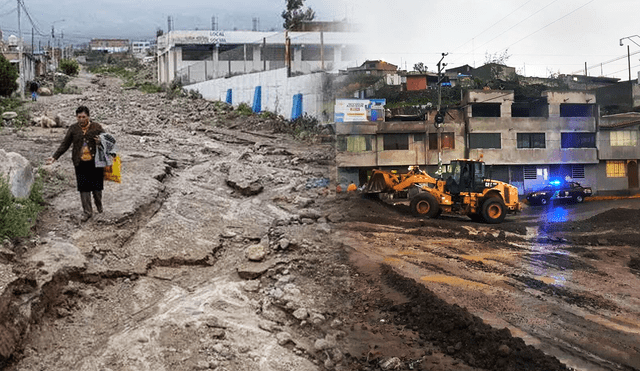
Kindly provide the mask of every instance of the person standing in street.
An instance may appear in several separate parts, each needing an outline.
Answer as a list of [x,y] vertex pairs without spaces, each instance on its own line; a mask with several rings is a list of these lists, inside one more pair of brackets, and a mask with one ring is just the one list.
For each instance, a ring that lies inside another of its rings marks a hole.
[[37,101],[37,93],[39,88],[39,84],[35,81],[31,81],[30,86],[29,88],[31,93],[32,101]]
[[48,166],[53,163],[68,150],[70,146],[73,146],[71,155],[75,170],[78,192],[79,190],[83,211],[81,221],[84,222],[91,218],[93,213],[91,197],[92,193],[98,214],[103,212],[102,199],[104,168],[96,167],[95,164],[96,148],[100,140],[99,135],[104,132],[101,125],[90,120],[90,114],[89,109],[85,106],[81,106],[76,109],[77,123],[70,126],[62,142],[56,151],[46,162]]

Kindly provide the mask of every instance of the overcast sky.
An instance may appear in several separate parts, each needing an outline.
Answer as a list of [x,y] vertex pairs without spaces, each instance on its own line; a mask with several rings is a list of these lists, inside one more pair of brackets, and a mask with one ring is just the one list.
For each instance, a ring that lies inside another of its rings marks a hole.
[[[336,20],[346,18],[360,24],[370,40],[364,59],[380,59],[411,69],[415,63],[422,62],[433,72],[443,52],[449,53],[444,60],[450,68],[466,64],[477,66],[484,64],[487,55],[508,55],[507,64],[516,68],[521,75],[546,77],[551,73],[584,73],[586,61],[589,75],[628,78],[627,45],[630,45],[631,57],[632,79],[637,78],[640,65],[640,0],[352,0],[306,0],[305,4],[315,10],[317,20]],[[64,43],[81,43],[93,38],[115,38],[146,39],[153,38],[157,29],[167,30],[167,17],[172,16],[175,29],[210,29],[215,15],[219,30],[252,30],[252,18],[258,18],[260,31],[282,30],[281,14],[286,0],[235,0],[231,1],[209,0],[105,0],[23,0],[32,20],[43,36],[36,35],[34,43],[50,41],[52,24],[58,38],[64,33]],[[0,26],[6,39],[9,34],[17,32],[16,0],[0,0]],[[32,24],[23,12],[22,25],[25,41],[30,42]],[[624,46],[620,46],[620,38],[630,37],[623,40]]]

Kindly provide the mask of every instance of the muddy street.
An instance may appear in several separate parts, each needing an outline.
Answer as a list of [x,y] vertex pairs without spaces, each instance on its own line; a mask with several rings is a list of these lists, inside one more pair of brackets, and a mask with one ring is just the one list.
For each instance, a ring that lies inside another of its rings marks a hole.
[[[351,208],[349,218],[354,221],[338,233],[342,242],[375,262],[386,265],[394,275],[423,285],[447,303],[463,307],[495,328],[508,328],[511,333],[569,366],[579,370],[640,369],[640,350],[637,346],[640,335],[640,302],[637,289],[639,283],[638,259],[639,237],[635,223],[640,214],[639,209],[615,208],[583,221],[535,225],[509,218],[503,225],[490,226],[452,217],[433,220],[417,220],[405,210],[368,200],[353,199],[346,202]],[[538,212],[555,212],[552,208]]]
[[[460,218],[418,219],[399,209],[352,194],[336,194],[331,187],[334,145],[318,134],[301,141],[281,132],[284,123],[277,118],[242,114],[222,103],[125,89],[119,79],[83,73],[71,81],[83,94],[43,97],[30,108],[34,114],[60,115],[67,125],[73,122],[76,106],[89,106],[92,118],[115,136],[123,165],[123,183],[105,183],[104,212],[81,224],[81,208],[69,153],[44,169],[46,206],[35,227],[35,236],[3,245],[0,255],[0,369],[21,370],[449,370],[640,370],[640,293],[640,238],[634,224],[640,216],[638,210],[614,208],[604,213],[594,212],[581,222],[547,223],[544,218],[508,218],[502,225],[488,226]],[[29,128],[0,130],[0,149],[21,154],[38,167],[55,151],[67,128]]]

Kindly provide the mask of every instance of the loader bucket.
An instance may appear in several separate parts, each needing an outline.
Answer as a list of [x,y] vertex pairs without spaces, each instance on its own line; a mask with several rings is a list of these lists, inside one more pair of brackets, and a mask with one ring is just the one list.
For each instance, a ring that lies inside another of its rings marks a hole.
[[366,185],[364,192],[367,193],[378,193],[386,191],[390,189],[387,178],[384,173],[378,172],[374,172]]

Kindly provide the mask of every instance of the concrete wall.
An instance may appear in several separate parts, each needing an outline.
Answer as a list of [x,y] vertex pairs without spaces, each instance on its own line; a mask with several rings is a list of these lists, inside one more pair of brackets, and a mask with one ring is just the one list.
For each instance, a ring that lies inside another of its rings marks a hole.
[[262,94],[261,100],[262,106],[262,111],[270,111],[290,119],[293,105],[293,96],[301,93],[303,97],[302,112],[322,120],[332,116],[333,104],[331,97],[324,98],[323,90],[325,79],[329,78],[326,73],[318,73],[293,77],[287,77],[286,69],[274,70],[206,81],[183,87],[188,90],[196,90],[206,99],[212,100],[225,101],[228,88],[232,90],[232,104],[246,103],[251,107],[256,86],[261,86]]
[[[610,134],[612,131],[601,130],[598,134],[599,158],[603,160],[619,160],[636,159],[640,158],[640,146],[611,146],[610,138]],[[638,132],[638,125],[617,130],[620,131],[633,131]]]
[[[629,187],[629,183],[628,174],[624,177],[619,177],[611,178],[607,177],[606,170],[606,161],[601,161],[597,166],[596,174],[597,178],[597,182],[593,184],[597,184],[597,188],[593,190],[601,195],[613,194],[630,193]],[[637,192],[637,189],[634,191]]]

